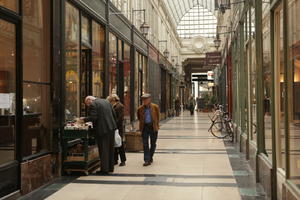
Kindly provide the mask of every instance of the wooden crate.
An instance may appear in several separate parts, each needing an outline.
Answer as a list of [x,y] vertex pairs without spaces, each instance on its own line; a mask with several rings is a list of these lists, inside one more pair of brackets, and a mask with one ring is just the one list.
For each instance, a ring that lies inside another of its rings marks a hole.
[[125,133],[125,147],[127,151],[135,152],[139,151],[143,151],[142,135],[141,132],[137,131],[135,132],[129,132]]
[[[80,153],[70,153],[67,157],[66,161],[69,162],[85,161],[84,154],[84,152]],[[88,162],[96,159],[99,158],[99,154],[98,149],[96,146],[93,146],[89,148],[88,153]]]

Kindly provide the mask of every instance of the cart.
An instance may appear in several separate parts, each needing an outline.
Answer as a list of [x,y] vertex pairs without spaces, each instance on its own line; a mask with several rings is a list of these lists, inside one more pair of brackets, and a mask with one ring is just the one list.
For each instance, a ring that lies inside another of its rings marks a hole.
[[63,157],[63,171],[69,175],[72,172],[81,172],[87,175],[91,172],[97,169],[100,165],[98,148],[95,144],[95,137],[93,137],[91,130],[65,130],[62,137]]

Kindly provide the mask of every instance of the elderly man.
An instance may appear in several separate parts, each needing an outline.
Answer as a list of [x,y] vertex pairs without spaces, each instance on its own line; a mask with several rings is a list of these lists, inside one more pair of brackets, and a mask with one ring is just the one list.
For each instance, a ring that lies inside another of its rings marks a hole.
[[[153,156],[155,152],[156,146],[157,137],[159,128],[160,113],[158,105],[151,103],[151,95],[149,94],[145,94],[141,97],[143,101],[143,105],[138,108],[137,113],[139,124],[140,131],[142,131],[143,144],[144,152],[144,158],[145,164],[144,162],[143,166],[148,166],[152,164],[153,160]],[[149,149],[149,138],[150,137],[151,146]]]
[[89,110],[89,115],[85,118],[80,118],[86,122],[93,122],[93,126],[95,131],[100,156],[101,168],[99,172],[96,173],[104,175],[114,171],[114,133],[117,128],[115,119],[116,119],[114,111],[110,103],[106,100],[102,99],[98,99],[92,96],[87,96],[84,103],[88,106]]

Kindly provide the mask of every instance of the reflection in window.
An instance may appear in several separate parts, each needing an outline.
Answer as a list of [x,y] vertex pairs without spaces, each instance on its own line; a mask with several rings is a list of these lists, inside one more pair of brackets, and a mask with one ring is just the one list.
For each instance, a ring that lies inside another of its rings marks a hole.
[[92,75],[93,73],[92,81],[93,95],[97,97],[103,97],[104,81],[103,83],[104,77],[104,33],[104,28],[100,25],[97,23],[93,21],[92,28],[93,26],[93,34],[92,32],[93,38],[93,45],[92,66],[92,71],[93,69]]
[[125,113],[124,111],[125,119],[129,121],[130,121],[130,106],[131,102],[130,95],[130,80],[131,82],[130,75],[131,72],[130,67],[130,46],[125,43],[124,44],[124,99]]
[[289,17],[288,21],[289,23],[288,34],[289,42],[288,40],[289,60],[290,64],[289,67],[291,72],[289,75],[292,81],[289,85],[289,94],[291,94],[291,98],[289,98],[288,106],[289,106],[289,125],[290,151],[289,153],[290,157],[290,173],[291,177],[296,184],[300,187],[300,153],[299,155],[300,147],[300,105],[299,101],[300,97],[300,23],[296,20],[300,19],[300,2],[295,0],[289,0],[288,17]]
[[109,35],[109,74],[110,72],[109,90],[110,94],[117,94],[117,40],[116,36],[114,36],[111,32]]
[[148,77],[147,79],[148,74],[147,59],[147,58],[143,56],[142,60],[143,64],[142,72],[143,76],[143,82],[142,93],[146,93],[149,92],[148,89]]
[[44,151],[50,149],[50,92],[50,86],[41,84],[24,83],[23,88],[23,104],[24,108],[23,123],[22,146],[22,156],[27,156]]
[[79,43],[79,11],[69,3],[66,3],[66,10],[65,33],[65,64],[65,68],[66,74],[65,75],[66,83],[65,81],[66,86],[65,99],[65,115],[66,120],[72,120],[76,117],[80,115],[80,93],[79,74],[80,70]]
[[82,42],[86,44],[90,44],[90,27],[89,20],[85,17],[82,16],[81,19],[81,38]]
[[134,87],[135,103],[135,112],[136,112],[138,108],[141,104],[141,98],[140,98],[142,94],[142,72],[141,74],[142,66],[142,60],[143,56],[140,53],[136,52],[135,59],[135,78],[134,83],[135,83]]
[[285,83],[285,77],[283,49],[283,11],[281,5],[275,12],[275,31],[274,29],[275,37],[275,78],[275,100],[276,118],[277,124],[276,122],[277,152],[281,152],[278,155],[278,167],[285,169],[285,125],[284,121],[285,117],[285,91],[284,87]]
[[272,78],[271,80],[271,58],[270,29],[271,29],[270,24],[269,15],[265,18],[266,24],[264,24],[263,31],[263,64],[264,86],[264,104],[263,102],[264,110],[264,115],[265,141],[266,149],[268,156],[269,159],[272,160],[272,134],[271,105],[270,107],[271,103],[270,101],[271,97]]
[[257,116],[257,112],[256,89],[256,76],[257,78],[256,69],[256,61],[255,40],[251,40],[252,42],[251,47],[252,55],[251,60],[252,58],[250,71],[251,75],[251,89],[252,87],[251,94],[251,106],[252,118],[251,120],[252,128],[251,138],[255,144],[257,140],[257,119],[256,114]]
[[15,160],[15,103],[16,81],[16,76],[15,72],[16,68],[16,48],[15,50],[16,42],[15,40],[16,36],[15,27],[14,25],[0,19],[0,77],[0,141],[0,165]]
[[[22,156],[24,157],[44,151],[50,150],[50,123],[51,119],[50,108],[50,31],[50,2],[47,0],[23,0],[23,8],[25,9],[23,19],[23,79],[23,118],[22,125],[23,123],[22,132]],[[30,5],[31,7],[30,12],[26,10],[26,6]]]
[[32,8],[30,11],[24,12],[23,19],[23,79],[27,81],[44,82],[50,82],[50,31],[50,4],[48,0],[23,0],[24,8],[25,10],[25,6],[30,4]]
[[[4,7],[18,13],[19,11],[18,12],[19,8],[19,0],[0,0],[0,6]],[[26,11],[30,9],[31,11],[32,6],[31,2],[29,2],[27,1],[24,5],[24,11]]]

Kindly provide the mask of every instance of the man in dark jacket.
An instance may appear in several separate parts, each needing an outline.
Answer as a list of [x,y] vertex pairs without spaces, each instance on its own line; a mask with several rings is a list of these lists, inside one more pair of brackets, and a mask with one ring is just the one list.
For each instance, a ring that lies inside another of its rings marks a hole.
[[110,96],[107,99],[112,105],[116,115],[116,119],[117,127],[119,131],[119,135],[121,136],[122,140],[122,146],[120,147],[115,148],[115,165],[119,164],[118,163],[118,158],[120,154],[120,156],[121,162],[119,166],[125,166],[126,158],[124,146],[123,141],[124,130],[123,126],[124,118],[124,105],[121,103],[119,98],[118,95],[114,94]]
[[116,119],[114,111],[110,103],[106,100],[102,99],[98,99],[92,96],[88,96],[85,100],[85,104],[89,107],[89,113],[88,117],[82,119],[86,122],[93,122],[93,126],[95,131],[100,156],[101,170],[96,173],[103,174],[107,174],[114,171],[114,133],[117,128],[115,119]]

